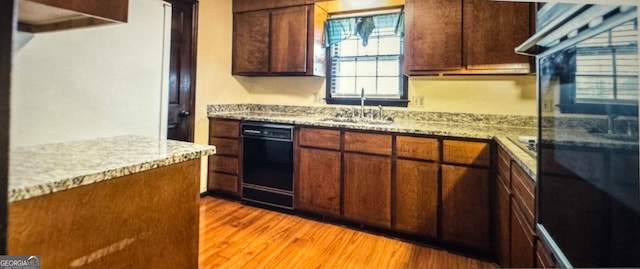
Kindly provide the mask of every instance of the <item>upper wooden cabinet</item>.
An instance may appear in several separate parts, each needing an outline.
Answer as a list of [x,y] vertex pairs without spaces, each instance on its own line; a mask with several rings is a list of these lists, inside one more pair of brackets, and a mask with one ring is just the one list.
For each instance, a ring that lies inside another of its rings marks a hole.
[[18,27],[20,31],[30,32],[34,33],[52,31],[107,24],[117,22],[127,22],[128,16],[128,0],[19,0],[19,20]]
[[242,12],[260,10],[277,8],[308,4],[312,4],[318,2],[325,2],[329,0],[262,0],[258,1],[254,0],[233,0],[233,6],[232,8],[234,13],[238,12]]
[[525,3],[498,2],[482,0],[405,0],[405,74],[410,75],[425,75],[441,73],[462,74],[526,74],[533,71],[531,59],[515,54],[514,48],[528,38],[532,33],[532,4]]
[[323,24],[327,16],[326,11],[316,4],[311,4],[271,9],[234,13],[232,71],[233,75],[259,76],[292,75],[325,76],[325,51],[322,45]]
[[462,67],[462,57],[461,53],[462,49],[461,37],[462,25],[462,6],[460,0],[406,0],[405,5],[405,73],[411,75],[426,71],[457,70]]
[[514,53],[514,48],[528,39],[533,34],[532,3],[514,3],[480,0],[463,0],[463,22],[464,60],[466,69],[471,72],[520,73],[527,73],[532,72],[531,65],[532,58]]

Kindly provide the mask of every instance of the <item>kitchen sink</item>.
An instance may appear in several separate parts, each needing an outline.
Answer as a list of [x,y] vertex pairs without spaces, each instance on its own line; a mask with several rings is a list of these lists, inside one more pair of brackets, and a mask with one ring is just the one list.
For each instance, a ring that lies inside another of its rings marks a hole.
[[373,119],[369,118],[351,117],[325,117],[327,118],[322,118],[318,120],[323,122],[342,123],[365,124],[372,125],[388,125],[393,123],[393,119],[389,118],[383,119]]

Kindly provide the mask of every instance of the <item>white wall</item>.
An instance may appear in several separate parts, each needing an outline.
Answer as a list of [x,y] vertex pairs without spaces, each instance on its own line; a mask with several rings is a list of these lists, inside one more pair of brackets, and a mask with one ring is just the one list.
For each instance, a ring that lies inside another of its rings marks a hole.
[[23,45],[14,54],[11,114],[11,147],[129,134],[158,137],[165,122],[160,121],[162,92],[164,14],[163,2],[159,0],[130,0],[129,23],[47,33],[40,33],[35,35]]

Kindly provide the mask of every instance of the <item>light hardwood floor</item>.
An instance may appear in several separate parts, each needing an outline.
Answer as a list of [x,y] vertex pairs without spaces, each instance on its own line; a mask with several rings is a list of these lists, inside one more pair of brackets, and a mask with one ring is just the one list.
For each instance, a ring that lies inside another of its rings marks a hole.
[[236,202],[210,197],[201,198],[200,216],[199,268],[375,268],[497,268],[495,264],[461,256],[447,252],[355,230],[339,226],[310,220],[299,217],[248,206]]

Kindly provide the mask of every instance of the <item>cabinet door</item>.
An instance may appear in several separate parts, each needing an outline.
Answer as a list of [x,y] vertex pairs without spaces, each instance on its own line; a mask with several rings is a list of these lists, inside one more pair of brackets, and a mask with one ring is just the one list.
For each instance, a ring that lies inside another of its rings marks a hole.
[[492,70],[497,71],[501,69],[510,73],[530,73],[530,57],[516,54],[513,49],[529,38],[531,34],[531,4],[480,0],[464,0],[463,24],[465,59],[466,68],[470,70]]
[[527,223],[517,203],[512,203],[511,214],[512,221],[511,222],[511,228],[510,267],[517,268],[530,268],[534,267],[534,247],[533,238],[534,240],[533,232]]
[[489,173],[488,169],[482,169],[448,165],[442,165],[442,236],[445,241],[460,243],[468,246],[477,247],[482,249],[489,250],[491,244],[489,224],[490,220]]
[[344,156],[344,216],[352,220],[359,221],[369,224],[385,227],[390,227],[391,211],[391,157],[365,155],[354,153],[345,153]]
[[227,174],[210,171],[208,177],[208,186],[209,190],[222,191],[234,194],[238,194],[238,184],[239,186],[238,176],[236,175]]
[[405,0],[405,73],[410,74],[418,74],[422,71],[455,70],[462,68],[462,0]]
[[396,162],[396,174],[395,195],[396,199],[395,208],[395,228],[402,231],[424,235],[433,237],[437,237],[437,216],[438,194],[438,164],[426,162],[398,159]]
[[510,268],[510,252],[511,206],[511,200],[509,188],[505,184],[501,174],[497,174],[498,179],[495,184],[496,192],[496,254],[500,267],[505,268]]
[[298,202],[298,208],[315,212],[336,215],[340,215],[340,177],[341,173],[340,166],[341,159],[340,152],[315,149],[300,148],[299,162],[298,190],[297,194]]
[[272,11],[271,16],[271,48],[270,50],[271,72],[282,73],[307,72],[307,39],[308,22],[307,20],[308,6],[297,6],[295,7],[283,8]]
[[233,38],[232,69],[232,74],[263,73],[269,72],[269,36],[270,12],[268,11],[258,11],[243,13],[238,13],[234,14]]

